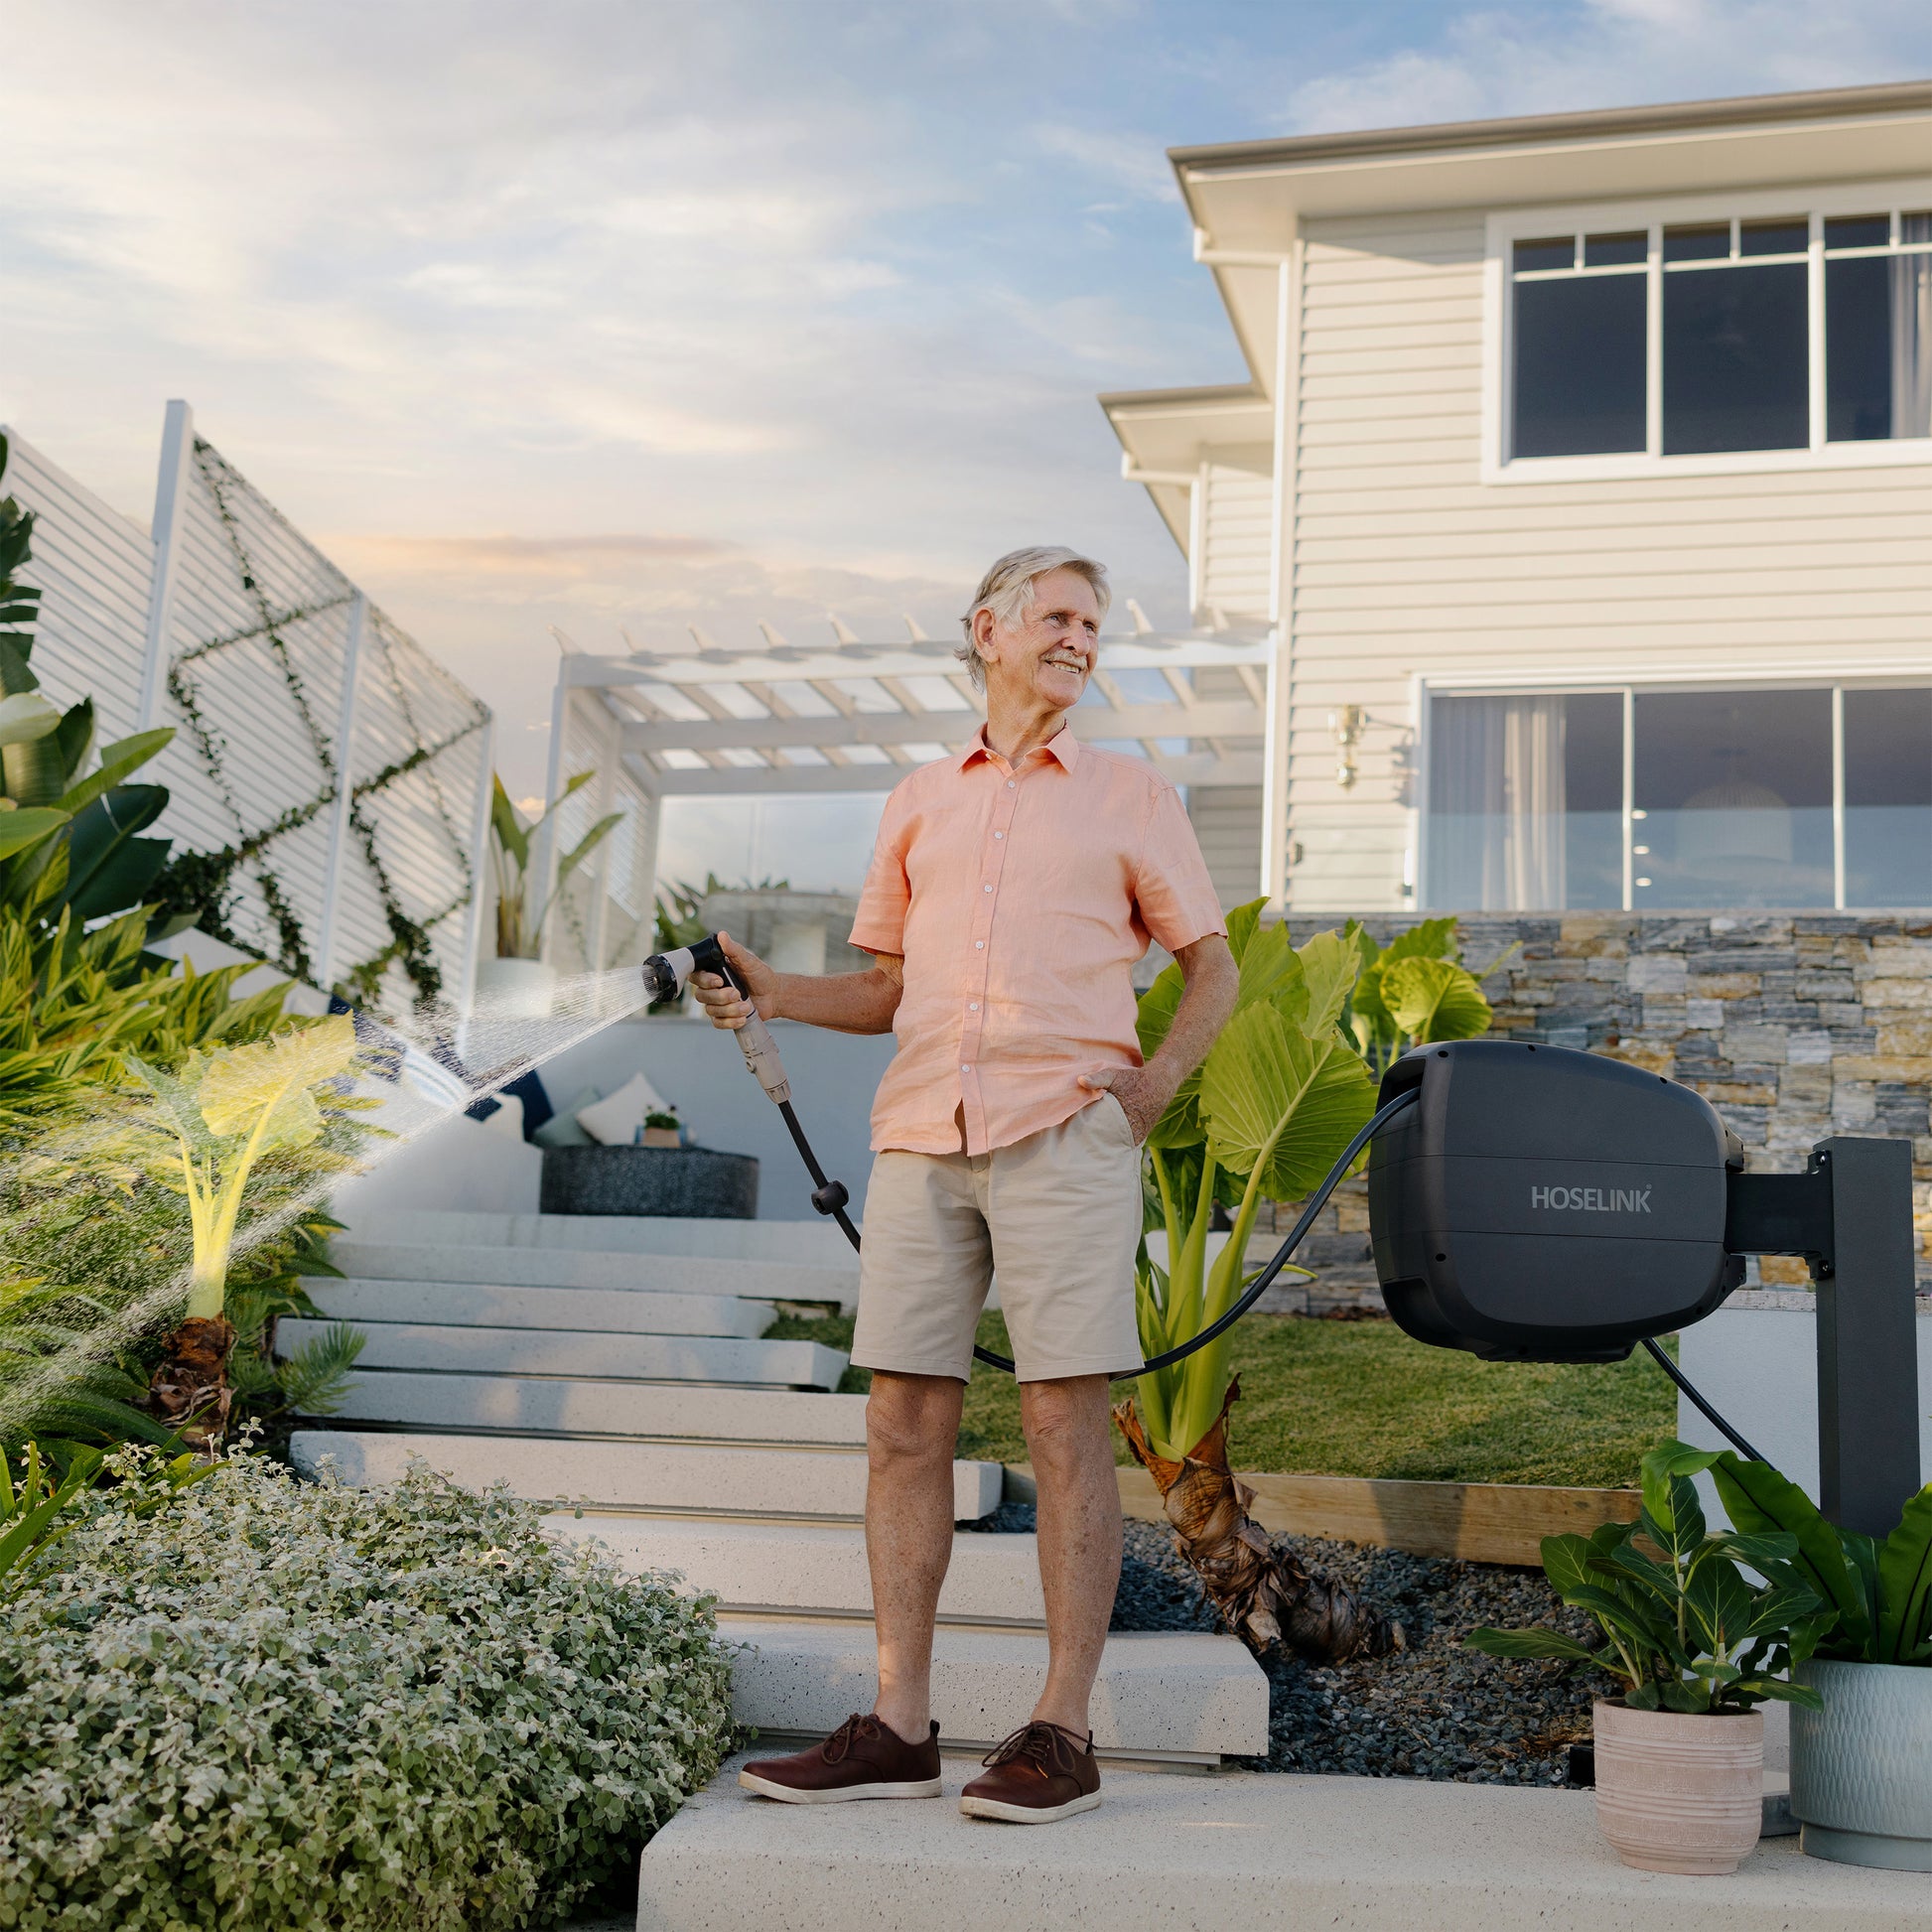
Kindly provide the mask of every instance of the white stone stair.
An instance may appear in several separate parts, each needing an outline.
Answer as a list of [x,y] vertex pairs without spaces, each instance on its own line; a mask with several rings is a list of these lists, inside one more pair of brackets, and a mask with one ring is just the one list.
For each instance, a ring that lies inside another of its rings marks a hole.
[[[873,1606],[863,1534],[857,1527],[765,1524],[691,1518],[651,1518],[597,1512],[557,1513],[545,1519],[546,1528],[565,1541],[598,1541],[627,1571],[679,1573],[692,1587],[717,1594],[721,1610],[809,1617],[870,1618]],[[1043,1630],[1045,1613],[1033,1535],[958,1534],[939,1603],[940,1621]]]
[[[501,1481],[522,1497],[644,1514],[857,1522],[863,1517],[867,1472],[865,1455],[851,1449],[740,1448],[704,1443],[641,1443],[310,1430],[294,1433],[290,1454],[298,1470],[313,1474],[331,1456],[340,1479],[358,1486],[393,1483],[416,1457],[466,1487],[480,1490]],[[998,1507],[1004,1470],[997,1462],[960,1460],[954,1463],[954,1519],[971,1521]]]
[[309,1282],[310,1297],[329,1319],[352,1322],[423,1322],[507,1328],[559,1328],[623,1333],[684,1334],[753,1339],[761,1336],[776,1312],[773,1303],[726,1295],[694,1295],[637,1290],[503,1286],[481,1282],[435,1282],[401,1279],[350,1279],[339,1281],[315,1278]]
[[[374,1322],[362,1327],[367,1340],[355,1366],[358,1381],[374,1371],[404,1370],[716,1384],[792,1389],[835,1389],[848,1360],[843,1353],[807,1340],[746,1340],[698,1335],[662,1335],[555,1328],[499,1328],[408,1322]],[[291,1352],[325,1333],[328,1323],[288,1317],[278,1325],[278,1347]]]
[[852,1250],[836,1224],[823,1218],[804,1221],[707,1219],[414,1210],[407,1213],[381,1212],[359,1216],[350,1232],[353,1240],[414,1246],[572,1250],[656,1257],[687,1256],[796,1263],[857,1272]]

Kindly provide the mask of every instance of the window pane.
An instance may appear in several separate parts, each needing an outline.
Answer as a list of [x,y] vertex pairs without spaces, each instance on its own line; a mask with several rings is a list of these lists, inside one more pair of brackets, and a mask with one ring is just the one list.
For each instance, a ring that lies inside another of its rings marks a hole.
[[1741,256],[1753,256],[1804,253],[1809,245],[1809,222],[1804,217],[1745,221],[1740,223],[1739,252]]
[[1882,214],[1827,218],[1824,224],[1827,249],[1840,248],[1885,246],[1889,243],[1889,216]]
[[1831,701],[1827,691],[1641,693],[1634,700],[1634,808],[1641,814],[1632,827],[1636,908],[1830,905],[1834,900]]
[[1848,689],[1844,696],[1846,830],[1846,894],[1848,906],[1872,907],[1932,907],[1932,688]]
[[1900,216],[1900,240],[1903,245],[1921,245],[1932,241],[1932,212],[1907,212]]
[[1436,699],[1430,707],[1430,876],[1426,896],[1433,906],[1450,909],[1536,910],[1615,906],[1621,903],[1621,698],[1614,693]]
[[1517,271],[1572,269],[1575,265],[1575,236],[1517,241],[1514,250],[1514,266]]
[[1645,277],[1630,275],[1515,284],[1514,395],[1513,455],[1519,458],[1639,451],[1645,448]]
[[1806,298],[1807,268],[1801,263],[1731,267],[1667,275],[1664,283],[1663,445],[1666,455],[1805,447],[1809,440]]
[[1648,239],[1645,231],[1585,236],[1584,261],[1586,267],[1602,267],[1643,263],[1647,261]]
[[1932,435],[1932,253],[1905,253],[1827,260],[1826,267],[1826,329],[1827,436],[1833,440],[1871,440]]
[[1663,258],[1667,262],[1728,258],[1730,231],[1728,222],[1665,227],[1663,234]]

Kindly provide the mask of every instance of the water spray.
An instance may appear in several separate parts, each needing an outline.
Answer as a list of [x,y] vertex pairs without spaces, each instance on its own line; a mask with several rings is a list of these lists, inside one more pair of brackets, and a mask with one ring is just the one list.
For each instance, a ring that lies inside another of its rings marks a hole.
[[[1496,1360],[1613,1363],[1641,1344],[1700,1411],[1749,1460],[1763,1459],[1687,1380],[1656,1339],[1710,1315],[1743,1281],[1748,1254],[1801,1255],[1818,1290],[1821,1466],[1825,1512],[1846,1525],[1884,1533],[1919,1482],[1910,1142],[1833,1138],[1817,1146],[1802,1175],[1745,1174],[1742,1147],[1704,1096],[1663,1076],[1596,1054],[1498,1038],[1417,1046],[1387,1069],[1374,1113],[1335,1162],[1276,1253],[1226,1314],[1186,1342],[1112,1379],[1158,1371],[1208,1345],[1254,1308],[1300,1246],[1334,1189],[1366,1148],[1374,1265],[1391,1315],[1413,1339]],[[775,1041],[754,1006],[738,1035],[747,1064],[778,1108],[814,1183],[812,1203],[861,1248],[843,1183],[827,1178],[800,1125]],[[693,972],[716,972],[752,1006],[750,992],[713,934],[690,946],[646,959],[642,977],[653,1002],[676,999]],[[975,1357],[1011,1373],[1011,1360],[976,1345]]]

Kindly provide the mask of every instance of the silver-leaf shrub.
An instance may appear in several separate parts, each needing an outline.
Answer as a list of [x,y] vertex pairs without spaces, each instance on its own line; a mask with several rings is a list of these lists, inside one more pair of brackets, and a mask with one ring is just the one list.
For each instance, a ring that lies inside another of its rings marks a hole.
[[717,1767],[730,1730],[729,1669],[709,1604],[543,1538],[536,1509],[500,1490],[469,1496],[419,1466],[388,1492],[301,1482],[262,1457],[242,1455],[145,1521],[105,1493],[0,1624],[0,1924],[13,1932],[483,1932],[558,1919],[614,1873]]

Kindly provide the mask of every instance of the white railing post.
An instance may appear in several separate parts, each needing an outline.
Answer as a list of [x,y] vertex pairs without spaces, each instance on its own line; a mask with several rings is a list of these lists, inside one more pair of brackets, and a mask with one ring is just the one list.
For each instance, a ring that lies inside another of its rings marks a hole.
[[366,596],[358,592],[350,605],[343,666],[339,712],[334,750],[337,789],[331,813],[330,839],[317,952],[318,983],[324,992],[330,990],[334,983],[344,867],[347,857],[353,782],[352,756],[361,650],[369,611]]
[[567,653],[560,658],[557,683],[554,689],[543,803],[546,815],[537,835],[537,848],[531,855],[532,863],[525,881],[525,910],[527,918],[544,918],[540,955],[549,959],[552,940],[547,914],[555,879],[557,840],[557,815],[549,809],[561,791],[565,737],[568,725],[571,694],[568,678],[571,656]]
[[481,735],[480,767],[472,819],[470,853],[474,886],[466,916],[462,966],[460,973],[458,1007],[467,1014],[474,1005],[478,973],[485,940],[484,917],[492,884],[488,849],[492,799],[495,721],[492,714],[485,719]]
[[152,532],[154,551],[147,627],[136,727],[141,732],[154,727],[165,682],[173,611],[181,558],[180,532],[188,500],[195,438],[192,407],[186,400],[176,399],[167,403]]

